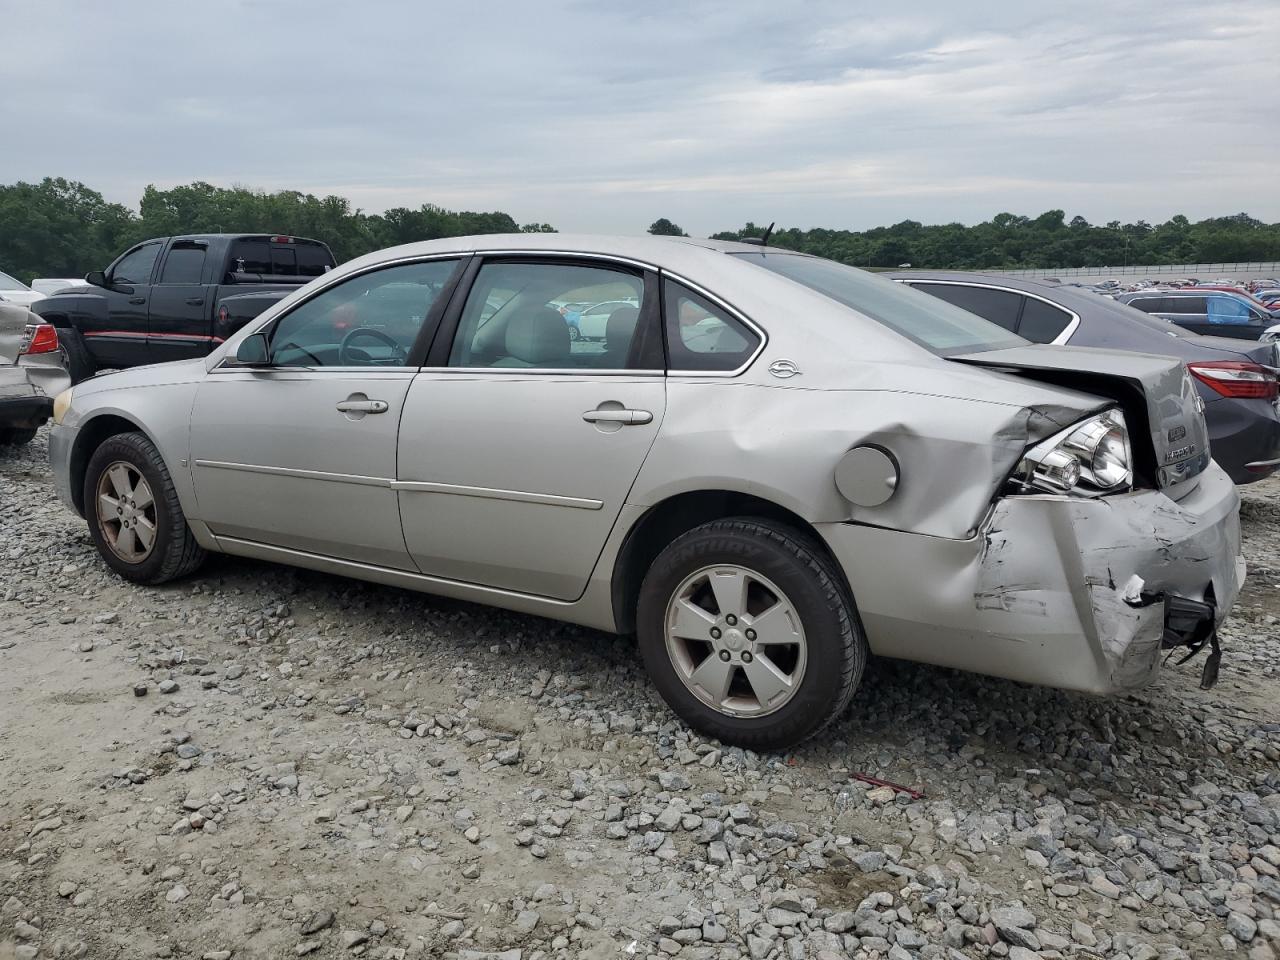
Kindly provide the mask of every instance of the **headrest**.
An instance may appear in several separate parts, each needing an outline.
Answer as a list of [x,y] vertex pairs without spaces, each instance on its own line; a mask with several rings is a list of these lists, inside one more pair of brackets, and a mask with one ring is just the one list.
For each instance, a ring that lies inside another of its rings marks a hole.
[[505,337],[506,352],[512,357],[532,365],[565,366],[570,355],[570,337],[567,323],[557,310],[548,307],[542,307],[512,317],[507,326]]
[[619,350],[626,349],[629,345],[639,318],[639,308],[630,306],[625,306],[614,310],[610,315],[606,323],[605,334],[606,346],[612,350]]

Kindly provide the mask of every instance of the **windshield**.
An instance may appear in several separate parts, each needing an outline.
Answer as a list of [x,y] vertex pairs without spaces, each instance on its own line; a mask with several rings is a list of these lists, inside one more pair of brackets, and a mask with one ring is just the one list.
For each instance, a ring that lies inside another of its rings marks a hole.
[[5,290],[21,290],[26,292],[29,288],[14,278],[0,271],[0,289]]
[[1026,340],[993,323],[929,295],[859,269],[820,258],[785,253],[755,252],[734,255],[785,277],[865,315],[936,354],[944,356],[1001,349],[1027,344]]

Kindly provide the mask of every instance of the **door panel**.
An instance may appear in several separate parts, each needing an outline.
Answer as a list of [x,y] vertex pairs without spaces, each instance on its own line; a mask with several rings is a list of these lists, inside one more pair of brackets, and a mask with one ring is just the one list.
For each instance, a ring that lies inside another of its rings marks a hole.
[[[413,570],[404,543],[394,488],[397,427],[414,369],[381,370],[324,369],[218,370],[207,376],[198,391],[192,415],[191,452],[199,515],[215,533],[355,561]],[[336,409],[340,405],[370,406],[369,401],[382,401],[386,409],[378,413]]]
[[[406,400],[399,439],[398,493],[406,543],[416,565],[425,574],[565,600],[580,596],[659,427],[665,407],[665,382],[660,375],[572,375],[461,371],[426,371],[415,379]],[[583,416],[617,416],[623,410],[643,411],[653,419],[627,426],[613,421],[588,422]]]
[[157,284],[151,290],[148,331],[148,351],[151,362],[161,362],[205,356],[219,343],[211,335],[211,286],[199,283],[184,284]]

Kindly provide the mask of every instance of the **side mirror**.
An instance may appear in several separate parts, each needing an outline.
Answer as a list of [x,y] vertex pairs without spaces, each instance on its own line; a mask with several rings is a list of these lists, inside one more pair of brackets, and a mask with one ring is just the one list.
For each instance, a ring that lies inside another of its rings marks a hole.
[[107,285],[107,280],[104,271],[100,270],[96,270],[88,273],[85,277],[85,281],[91,285],[105,288]]
[[269,345],[266,335],[262,333],[254,333],[245,338],[238,346],[235,358],[237,365],[253,367],[270,367]]
[[1280,342],[1280,324],[1276,324],[1265,329],[1260,337],[1260,342]]

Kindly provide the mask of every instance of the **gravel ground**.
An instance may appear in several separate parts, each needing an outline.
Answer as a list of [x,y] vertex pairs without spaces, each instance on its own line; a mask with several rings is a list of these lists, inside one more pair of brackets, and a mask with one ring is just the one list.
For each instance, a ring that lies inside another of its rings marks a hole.
[[[43,435],[24,451],[0,450],[0,957],[445,957],[525,960],[566,957],[795,958],[1272,958],[1280,948],[1280,538],[1280,481],[1243,492],[1249,585],[1225,631],[1221,682],[1209,693],[1198,690],[1200,662],[1171,668],[1142,695],[1109,701],[901,663],[871,663],[851,714],[793,756],[760,756],[699,739],[674,720],[648,686],[632,642],[547,621],[251,561],[216,558],[193,580],[153,590],[117,580],[97,558],[83,524],[53,498]],[[918,788],[919,797],[855,779],[863,774]]]

